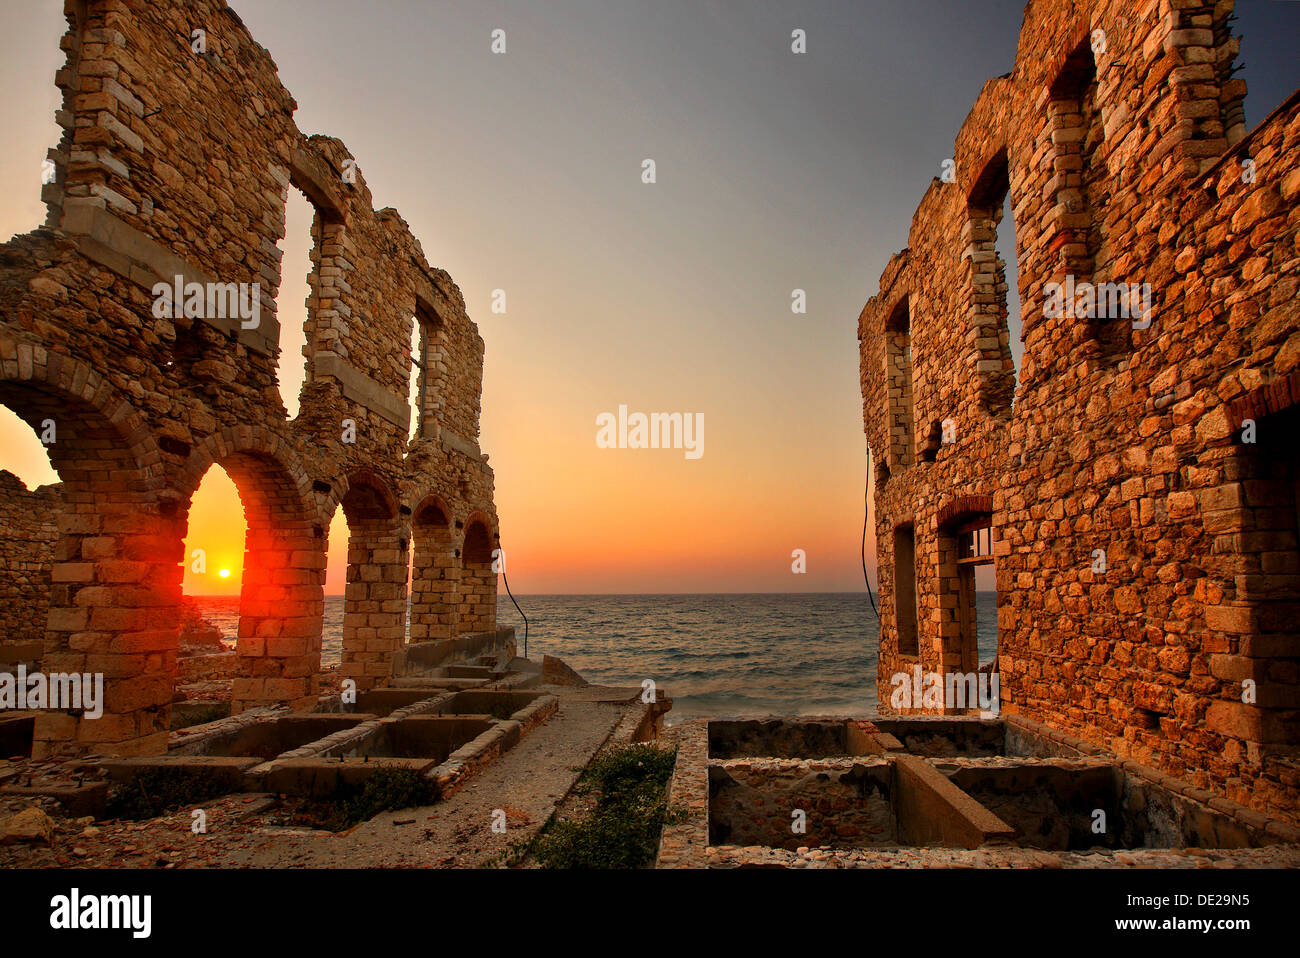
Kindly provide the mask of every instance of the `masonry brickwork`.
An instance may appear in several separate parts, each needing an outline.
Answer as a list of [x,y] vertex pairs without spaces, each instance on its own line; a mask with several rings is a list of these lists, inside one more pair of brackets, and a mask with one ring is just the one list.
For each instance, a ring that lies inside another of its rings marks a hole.
[[[1230,33],[1232,2],[1030,0],[1013,71],[986,83],[956,138],[949,177],[937,176],[915,212],[906,249],[892,258],[858,321],[864,421],[871,456],[882,625],[878,687],[882,708],[889,711],[893,675],[912,670],[967,673],[978,668],[973,567],[992,561],[998,609],[997,654],[1003,710],[1038,720],[1258,810],[1300,821],[1300,528],[1300,456],[1296,439],[1300,418],[1300,95],[1294,95],[1251,132],[1244,126],[1245,83],[1232,75],[1239,42]],[[1011,292],[994,237],[1014,227],[1019,289]],[[1016,370],[1007,324],[1007,294],[1019,296],[1024,358]],[[1085,284],[1102,290],[1104,307],[1089,309]],[[1060,310],[1053,283],[1080,293]],[[1151,310],[1141,308],[1141,284],[1149,284]],[[1113,284],[1134,284],[1130,300]]]
[[[417,590],[411,620],[437,625],[415,637],[444,639],[494,627],[496,577],[489,559],[499,540],[491,471],[478,445],[483,343],[448,273],[428,265],[420,245],[396,210],[375,210],[358,161],[337,138],[301,133],[272,59],[221,0],[67,0],[59,144],[48,154],[56,173],[44,189],[46,224],[0,247],[0,400],[38,431],[52,420],[58,437],[46,447],[61,480],[57,531],[49,536],[48,613],[40,623],[46,671],[103,672],[107,679],[105,716],[95,721],[60,712],[42,713],[36,733],[37,756],[83,751],[163,752],[174,686],[187,515],[193,492],[214,465],[228,472],[240,490],[247,530],[233,709],[264,704],[315,705],[319,682],[327,529],[341,507],[351,534],[342,671],[362,688],[384,683],[405,637],[406,571],[415,542]],[[280,356],[277,306],[288,190],[300,190],[315,208],[304,356]],[[257,322],[230,309],[159,310],[155,285],[184,282],[261,285]],[[289,421],[278,381],[282,363],[307,363],[298,416]],[[407,398],[414,366],[420,391],[414,430]],[[460,594],[461,555],[468,551],[469,594]],[[11,564],[0,589],[25,588]]]
[[38,643],[44,641],[46,616],[48,609],[50,576],[53,560],[57,513],[62,504],[58,485],[50,485],[28,490],[20,479],[7,471],[0,470],[0,529],[5,530],[6,537],[0,541],[0,643]]

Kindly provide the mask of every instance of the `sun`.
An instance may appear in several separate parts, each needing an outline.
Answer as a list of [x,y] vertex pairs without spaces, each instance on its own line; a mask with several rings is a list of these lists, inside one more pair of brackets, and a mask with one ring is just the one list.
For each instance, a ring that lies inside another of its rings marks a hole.
[[218,575],[222,578],[228,578],[230,575],[230,570],[226,568],[219,569]]

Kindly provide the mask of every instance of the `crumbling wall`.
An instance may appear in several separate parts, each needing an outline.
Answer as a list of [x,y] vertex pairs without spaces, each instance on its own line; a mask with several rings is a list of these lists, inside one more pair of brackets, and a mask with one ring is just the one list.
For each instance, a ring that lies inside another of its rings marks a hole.
[[[998,602],[998,660],[1003,708],[1035,718],[1235,800],[1292,819],[1300,815],[1298,655],[1293,624],[1300,607],[1300,530],[1296,530],[1296,456],[1278,444],[1300,395],[1300,318],[1296,307],[1300,171],[1300,99],[1293,97],[1250,134],[1242,123],[1243,82],[1230,76],[1238,44],[1227,29],[1232,4],[1033,1],[1028,4],[1013,72],[986,84],[955,140],[952,182],[936,177],[913,218],[907,249],[892,260],[859,320],[864,424],[873,459],[882,623],[878,685],[882,707],[889,709],[892,676],[920,664],[928,673],[973,670],[953,596],[956,530],[974,516],[991,519]],[[892,318],[904,300],[910,313],[912,388],[911,457],[898,452],[887,372]],[[919,649],[913,656],[899,650],[893,533],[914,528]],[[1151,312],[1127,316],[1116,306],[1056,310],[1049,284],[1148,284]],[[1009,190],[1016,237],[1019,290],[1009,292],[991,241],[1002,190]],[[1019,295],[1024,356],[1011,404],[1007,387],[1005,295]],[[949,437],[933,440],[944,420]]]
[[57,512],[61,504],[58,486],[43,486],[31,491],[12,473],[0,469],[0,527],[6,536],[0,542],[0,642],[42,644],[45,636],[45,619],[48,609]]
[[[423,561],[456,571],[470,516],[478,516],[493,547],[498,538],[491,471],[477,444],[483,345],[450,276],[430,265],[399,214],[374,210],[360,165],[338,139],[301,133],[272,59],[221,0],[67,0],[66,64],[55,80],[63,91],[62,140],[50,153],[56,176],[44,189],[46,225],[0,247],[0,400],[32,425],[54,420],[59,440],[48,447],[66,502],[53,535],[48,614],[45,618],[46,670],[104,673],[107,683],[105,715],[93,721],[65,712],[43,714],[36,733],[36,754],[92,749],[145,753],[165,749],[176,662],[183,555],[190,497],[213,465],[227,470],[239,488],[247,529],[233,709],[273,703],[309,708],[318,698],[326,537],[335,509],[344,508],[353,538],[347,581],[366,585],[345,619],[344,673],[364,688],[385,682],[403,633],[413,513],[432,494],[441,498],[450,532]],[[315,208],[305,356],[279,356],[277,309],[287,190],[299,189]],[[419,439],[410,443],[411,330],[416,312],[437,315],[450,348],[430,343]],[[161,294],[176,278],[248,297],[198,298],[193,309],[171,310]],[[289,422],[279,388],[279,364],[307,362],[299,416]],[[461,599],[455,592],[434,597],[453,637]]]

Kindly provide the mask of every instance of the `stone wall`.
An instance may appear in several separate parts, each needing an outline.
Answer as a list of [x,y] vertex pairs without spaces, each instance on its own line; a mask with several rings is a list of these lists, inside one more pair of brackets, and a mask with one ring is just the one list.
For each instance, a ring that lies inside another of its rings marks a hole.
[[[367,583],[347,612],[343,672],[364,687],[383,682],[395,648],[415,514],[436,500],[449,532],[419,561],[456,572],[472,516],[495,549],[498,539],[491,470],[477,444],[483,343],[450,276],[429,265],[417,240],[394,209],[375,210],[358,161],[337,138],[301,133],[271,57],[221,0],[67,0],[66,66],[58,72],[63,138],[49,154],[57,174],[42,190],[49,211],[43,227],[0,246],[0,400],[35,428],[53,419],[59,439],[48,447],[66,502],[54,534],[48,616],[43,624],[46,670],[103,672],[107,679],[106,714],[94,723],[66,713],[43,714],[35,737],[38,756],[65,751],[162,752],[174,682],[184,539],[191,495],[214,464],[228,471],[239,489],[248,527],[233,708],[280,703],[306,708],[318,697],[326,537],[334,511],[342,506],[350,526],[348,583]],[[280,347],[276,307],[287,190],[299,189],[315,207],[300,414],[289,422],[279,386]],[[246,311],[199,297],[178,315],[161,304],[157,284],[247,284]],[[471,599],[441,591],[427,600],[447,639],[461,632],[455,613],[481,604],[496,580],[480,575]],[[410,435],[411,332],[419,319],[420,416],[414,441]]]
[[12,473],[0,469],[0,527],[6,536],[0,542],[0,641],[25,644],[43,642],[45,618],[48,608],[57,512],[60,505],[59,486],[43,486],[31,491]]
[[709,823],[711,844],[762,845],[795,849],[801,846],[839,844],[864,845],[898,843],[897,827],[890,795],[893,784],[893,769],[883,758],[872,764],[838,764],[813,761],[759,762],[732,762],[709,767]]
[[[953,181],[935,178],[913,218],[907,248],[892,258],[858,321],[865,431],[873,462],[882,626],[878,692],[888,710],[892,676],[920,663],[927,672],[973,672],[978,666],[965,608],[972,599],[970,529],[990,524],[998,603],[998,660],[1003,710],[1038,719],[1244,804],[1295,820],[1300,817],[1300,652],[1293,623],[1300,608],[1300,542],[1296,506],[1300,469],[1293,441],[1300,391],[1297,228],[1300,216],[1300,98],[1294,96],[1249,134],[1243,124],[1244,83],[1230,75],[1238,43],[1230,34],[1231,3],[1034,0],[1028,4],[1013,72],[987,82],[955,139]],[[1017,376],[1008,346],[1006,267],[994,249],[994,233],[1015,228],[1024,357]],[[1055,309],[1050,284],[1148,284],[1150,313],[1139,297],[1093,309],[1082,296],[1069,308]],[[895,557],[895,543],[915,541],[915,572]],[[915,589],[917,648],[908,647],[909,591]],[[1008,191],[1013,222],[998,220]],[[911,382],[898,383],[905,354]]]

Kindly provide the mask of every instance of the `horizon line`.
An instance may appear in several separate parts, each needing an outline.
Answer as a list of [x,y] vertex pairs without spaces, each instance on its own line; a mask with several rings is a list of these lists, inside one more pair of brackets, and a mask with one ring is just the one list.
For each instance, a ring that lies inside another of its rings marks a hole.
[[[821,591],[787,592],[773,591],[760,592],[750,591],[726,592],[555,592],[521,593],[519,597],[638,597],[772,595],[798,596],[803,595],[846,595],[867,596],[868,592],[838,591],[825,590]],[[185,598],[196,599],[215,599],[240,598],[239,593],[214,595],[186,595]],[[346,598],[343,593],[327,594],[323,598]],[[997,589],[985,590],[976,589],[977,593],[994,593]],[[498,594],[498,599],[509,599],[508,594]]]

